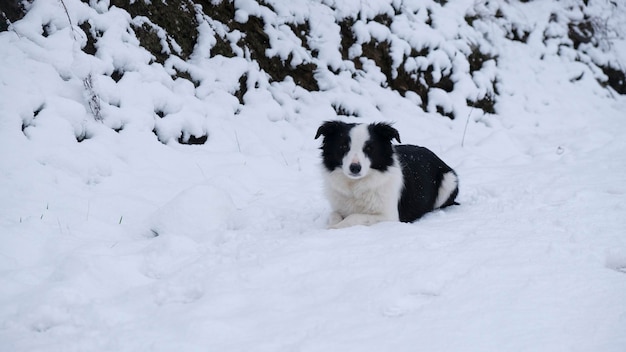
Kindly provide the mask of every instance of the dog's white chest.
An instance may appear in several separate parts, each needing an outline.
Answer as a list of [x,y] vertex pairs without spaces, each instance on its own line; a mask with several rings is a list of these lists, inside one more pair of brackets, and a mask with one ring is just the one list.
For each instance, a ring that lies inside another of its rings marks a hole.
[[397,220],[398,214],[397,206],[402,187],[402,175],[399,168],[393,167],[383,173],[375,171],[363,179],[353,180],[346,178],[340,170],[328,174],[326,188],[328,198],[334,210],[344,217],[354,214],[382,215],[389,218],[389,220]]

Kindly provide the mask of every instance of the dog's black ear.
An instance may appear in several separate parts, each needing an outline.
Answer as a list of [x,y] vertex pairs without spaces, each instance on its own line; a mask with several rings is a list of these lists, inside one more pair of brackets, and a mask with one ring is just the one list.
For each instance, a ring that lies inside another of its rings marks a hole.
[[325,124],[323,125],[321,125],[318,129],[315,136],[315,139],[318,139],[321,135],[325,135]]
[[394,139],[401,143],[399,132],[393,127],[390,124],[386,123],[375,123],[370,125],[371,130],[376,133],[383,137],[388,139],[390,141]]
[[322,135],[327,136],[341,130],[341,129],[345,123],[338,121],[328,121],[324,123],[319,127],[315,136],[315,139],[319,138]]

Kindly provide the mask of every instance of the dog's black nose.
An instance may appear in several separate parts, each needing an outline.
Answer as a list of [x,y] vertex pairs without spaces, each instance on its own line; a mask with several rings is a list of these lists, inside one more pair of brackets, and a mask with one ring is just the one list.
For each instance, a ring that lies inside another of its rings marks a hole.
[[361,165],[357,163],[352,163],[351,165],[350,163],[349,169],[352,174],[358,174],[361,170]]

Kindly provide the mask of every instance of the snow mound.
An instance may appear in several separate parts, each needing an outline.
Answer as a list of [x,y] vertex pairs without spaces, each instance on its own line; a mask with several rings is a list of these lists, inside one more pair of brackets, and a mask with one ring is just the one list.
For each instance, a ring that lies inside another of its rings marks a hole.
[[211,185],[199,185],[183,191],[155,212],[150,230],[154,236],[183,236],[188,237],[198,242],[213,241],[217,240],[220,234],[227,230],[232,229],[237,213],[234,203],[228,193]]

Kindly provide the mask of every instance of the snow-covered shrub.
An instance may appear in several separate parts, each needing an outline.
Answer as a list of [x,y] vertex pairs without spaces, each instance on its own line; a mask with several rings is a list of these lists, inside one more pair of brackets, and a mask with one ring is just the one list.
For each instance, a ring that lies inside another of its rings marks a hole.
[[582,62],[588,66],[593,73],[595,78],[601,85],[610,87],[620,94],[626,94],[626,67],[623,63],[623,54],[615,48],[614,42],[626,39],[625,23],[621,23],[623,16],[616,15],[626,12],[626,3],[618,1],[604,0],[593,1],[575,0],[564,0],[553,2],[529,2],[525,5],[515,4],[510,1],[499,2],[493,1],[477,1],[467,14],[466,19],[472,26],[485,35],[486,40],[495,44],[502,37],[526,44],[532,36],[544,46],[543,55],[558,55],[565,59]]
[[[419,96],[419,104],[426,111],[438,112],[453,118],[457,109],[468,104],[492,113],[496,94],[495,86],[496,78],[494,73],[484,73],[491,78],[486,87],[483,81],[474,82],[471,74],[482,69],[482,62],[495,59],[494,51],[458,14],[457,8],[444,8],[445,2],[428,2],[421,4],[390,2],[373,2],[361,8],[350,2],[329,4],[323,2],[303,4],[266,1],[246,1],[236,2],[224,0],[219,2],[198,1],[211,27],[216,33],[211,55],[241,56],[258,63],[260,69],[273,81],[281,82],[289,76],[298,85],[309,91],[317,91],[329,85],[320,81],[329,74],[338,75],[343,72],[350,72],[355,81],[374,80],[384,88],[390,88],[404,96],[409,91]],[[443,90],[449,93],[452,104],[431,101],[431,89]],[[455,91],[455,84],[467,80],[463,87],[473,87],[473,92],[467,92],[467,88]],[[433,18],[451,17],[450,21],[433,21]],[[310,21],[310,17],[320,18],[320,14],[325,20]],[[246,85],[240,84],[240,93],[246,90]],[[249,77],[242,75],[243,84]]]
[[[597,73],[595,77],[602,85],[609,86],[620,94],[626,94],[626,66],[613,52],[613,40],[620,38],[624,39],[626,32],[623,28],[626,23],[617,23],[613,13],[626,10],[626,3],[614,1],[599,1],[591,6],[585,1],[577,6],[573,5],[564,11],[551,13],[550,26],[559,27],[563,32],[566,28],[567,36],[559,38],[551,38],[546,35],[546,41],[557,41],[559,46],[559,53],[563,52],[564,55],[573,55],[574,59],[590,66],[596,66],[602,71]],[[567,53],[573,49],[573,54]]]
[[[541,55],[558,55],[565,59],[584,63],[597,81],[621,94],[626,93],[625,71],[614,41],[624,39],[623,25],[613,13],[624,10],[624,4],[608,0],[588,1],[566,0],[557,2],[464,0],[454,1],[370,1],[188,0],[132,0],[91,1],[65,0],[60,3],[36,0],[28,2],[3,2],[0,7],[6,27],[42,47],[58,47],[66,56],[53,64],[69,93],[95,120],[116,131],[131,127],[154,132],[159,141],[200,144],[209,140],[208,121],[215,116],[234,116],[246,111],[257,111],[260,103],[268,105],[261,113],[273,122],[303,111],[292,100],[315,96],[332,114],[358,117],[383,115],[384,95],[393,94],[425,112],[449,117],[468,116],[473,108],[488,113],[497,113],[501,79],[498,74],[498,62],[503,41],[539,49]],[[75,127],[77,141],[89,135],[90,123],[81,122]],[[20,25],[21,5],[32,19]],[[132,116],[120,113],[129,109],[136,111]],[[42,104],[37,102],[29,109],[36,111]],[[171,111],[162,110],[172,106],[179,107]]]

